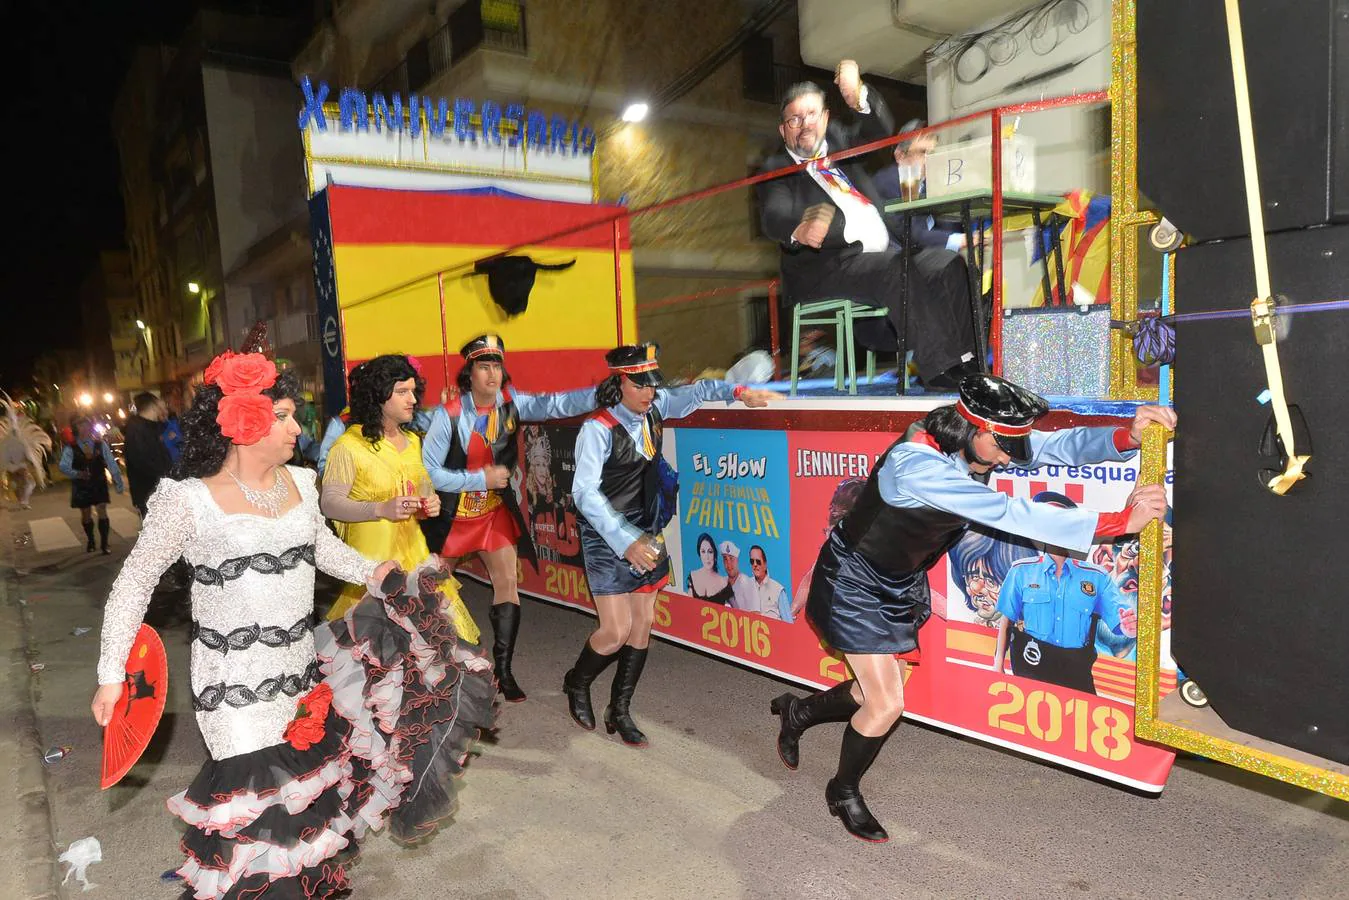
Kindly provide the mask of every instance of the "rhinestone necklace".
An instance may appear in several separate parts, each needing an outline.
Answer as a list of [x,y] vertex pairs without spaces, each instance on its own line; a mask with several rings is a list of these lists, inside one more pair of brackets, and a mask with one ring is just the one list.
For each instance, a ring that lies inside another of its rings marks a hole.
[[289,486],[281,477],[279,467],[275,471],[275,482],[271,487],[265,490],[257,490],[244,483],[232,472],[226,469],[226,473],[233,479],[243,495],[246,502],[274,518],[278,518],[282,507],[289,495]]

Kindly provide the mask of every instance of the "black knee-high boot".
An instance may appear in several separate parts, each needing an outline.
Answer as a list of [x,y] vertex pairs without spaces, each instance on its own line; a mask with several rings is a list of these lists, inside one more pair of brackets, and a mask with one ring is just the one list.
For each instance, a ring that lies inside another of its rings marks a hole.
[[84,531],[87,537],[86,553],[92,553],[95,549],[94,525],[92,520],[82,522]]
[[514,679],[511,666],[518,632],[521,607],[517,604],[510,602],[492,605],[489,616],[494,631],[493,652],[495,671],[499,690],[507,701],[512,703],[521,702],[526,699],[526,695]]
[[596,725],[590,695],[590,686],[598,675],[619,657],[617,653],[604,655],[594,650],[587,639],[575,664],[564,676],[563,690],[568,699],[570,714],[577,724],[587,730],[594,730]]
[[879,751],[893,732],[893,728],[883,736],[873,737],[862,735],[850,723],[845,731],[841,747],[839,767],[835,776],[826,786],[826,803],[831,814],[839,817],[848,832],[861,839],[873,842],[888,842],[888,834],[868,809],[860,791],[859,781],[873,763]]
[[646,736],[637,727],[630,714],[630,702],[643,670],[648,653],[648,648],[639,649],[626,645],[619,650],[617,667],[611,689],[611,701],[604,718],[607,733],[613,734],[616,730],[626,745],[644,748],[648,743]]
[[110,523],[109,519],[100,517],[98,520],[98,530],[100,538],[101,551],[103,555],[109,555],[109,543]]
[[777,745],[780,758],[789,769],[795,770],[799,764],[799,741],[804,731],[814,725],[826,722],[847,721],[860,706],[850,693],[856,680],[849,680],[830,689],[803,698],[787,693],[773,699],[770,705],[771,713],[780,716],[781,722]]

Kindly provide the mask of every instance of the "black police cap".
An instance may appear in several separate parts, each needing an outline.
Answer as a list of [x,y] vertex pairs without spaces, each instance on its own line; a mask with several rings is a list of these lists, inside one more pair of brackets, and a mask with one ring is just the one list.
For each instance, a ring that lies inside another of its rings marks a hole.
[[471,362],[481,359],[489,359],[504,360],[505,350],[504,341],[496,334],[484,334],[475,338],[463,346],[460,351],[461,355],[466,361]]
[[649,343],[619,346],[608,352],[605,357],[606,363],[612,373],[626,375],[632,382],[641,386],[650,386],[657,387],[664,384],[664,379],[659,367],[659,344]]
[[965,419],[981,429],[992,433],[1002,449],[1016,461],[1025,461],[1030,459],[1029,437],[1034,421],[1049,411],[1049,405],[1042,397],[1001,377],[985,373],[967,375],[960,383],[957,410]]

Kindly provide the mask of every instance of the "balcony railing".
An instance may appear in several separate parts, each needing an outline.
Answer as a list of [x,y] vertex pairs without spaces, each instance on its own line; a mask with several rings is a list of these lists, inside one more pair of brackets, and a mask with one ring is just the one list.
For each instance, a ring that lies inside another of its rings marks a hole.
[[383,94],[416,92],[441,73],[453,67],[479,48],[522,54],[528,52],[525,4],[516,0],[470,0],[451,14],[446,24],[411,48],[403,59],[371,86],[372,90]]

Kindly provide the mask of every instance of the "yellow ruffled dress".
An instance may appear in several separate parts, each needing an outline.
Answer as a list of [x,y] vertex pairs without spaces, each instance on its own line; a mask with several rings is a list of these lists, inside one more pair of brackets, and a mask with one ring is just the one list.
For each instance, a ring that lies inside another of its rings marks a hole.
[[[352,425],[333,445],[326,462],[325,479],[352,484],[349,496],[356,501],[381,503],[398,496],[417,495],[417,485],[430,481],[422,460],[421,441],[415,433],[407,432],[408,443],[401,452],[383,437],[374,446],[363,436],[358,425]],[[339,538],[370,559],[380,561],[392,559],[407,572],[411,572],[431,555],[417,520],[413,517],[399,522],[382,519],[359,522],[334,522]],[[479,643],[480,631],[459,595],[457,580],[450,578],[441,586],[449,605],[447,612],[460,637],[471,643]],[[364,594],[364,587],[347,585],[327,615],[330,620],[341,618]]]

